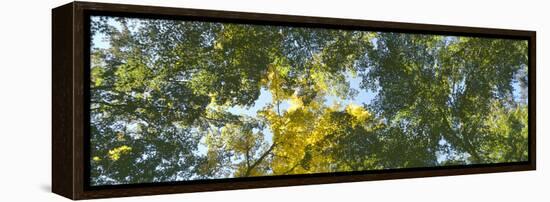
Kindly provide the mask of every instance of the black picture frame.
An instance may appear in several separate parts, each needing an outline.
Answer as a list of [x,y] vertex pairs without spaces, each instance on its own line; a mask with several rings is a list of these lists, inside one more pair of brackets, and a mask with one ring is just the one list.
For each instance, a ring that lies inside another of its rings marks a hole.
[[[52,188],[53,192],[71,199],[83,199],[162,194],[269,187],[379,180],[458,175],[483,173],[536,170],[536,32],[515,30],[436,25],[376,21],[297,16],[176,8],[83,2],[72,2],[52,10],[52,162]],[[527,162],[474,165],[448,166],[428,168],[412,168],[317,174],[253,177],[158,183],[119,185],[89,186],[89,144],[89,84],[90,74],[89,70],[90,36],[90,15],[97,15],[189,20],[199,20],[269,25],[279,25],[377,31],[384,31],[426,34],[439,34],[528,40],[528,108],[529,118],[528,131],[529,156]]]

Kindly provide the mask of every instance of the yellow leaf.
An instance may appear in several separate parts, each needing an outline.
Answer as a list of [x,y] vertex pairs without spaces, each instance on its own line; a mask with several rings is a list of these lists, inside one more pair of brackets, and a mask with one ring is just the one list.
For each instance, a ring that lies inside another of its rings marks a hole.
[[295,96],[292,96],[290,101],[291,105],[288,109],[288,112],[292,112],[297,110],[303,107],[303,101],[299,98]]
[[109,153],[109,158],[114,161],[120,159],[121,155],[125,154],[129,154],[127,153],[131,152],[132,148],[128,146],[125,145],[109,150],[108,155]]
[[366,120],[370,117],[370,113],[363,108],[364,107],[351,103],[353,104],[349,104],[346,108],[346,112],[351,115],[357,118],[358,122],[362,122]]
[[92,159],[92,160],[98,162],[96,161],[101,161],[101,158],[97,156],[94,156]]

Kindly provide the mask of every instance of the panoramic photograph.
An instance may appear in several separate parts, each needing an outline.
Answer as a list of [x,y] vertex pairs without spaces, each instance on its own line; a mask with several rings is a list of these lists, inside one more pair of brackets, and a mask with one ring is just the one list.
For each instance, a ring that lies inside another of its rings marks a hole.
[[309,27],[265,25],[102,16],[91,16],[90,22],[89,145],[90,185],[95,186],[291,175],[415,168],[426,168],[522,162],[528,161],[528,40],[408,33],[334,29]]

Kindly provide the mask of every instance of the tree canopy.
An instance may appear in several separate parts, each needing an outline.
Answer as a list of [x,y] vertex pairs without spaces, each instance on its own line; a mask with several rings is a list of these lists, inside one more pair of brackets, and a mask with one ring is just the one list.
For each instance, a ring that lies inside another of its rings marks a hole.
[[153,19],[139,19],[112,17],[92,17],[91,81],[90,86],[91,102],[91,185],[122,184],[274,175],[299,174],[510,162],[526,161],[528,156],[527,67],[527,41],[521,40],[329,29]]

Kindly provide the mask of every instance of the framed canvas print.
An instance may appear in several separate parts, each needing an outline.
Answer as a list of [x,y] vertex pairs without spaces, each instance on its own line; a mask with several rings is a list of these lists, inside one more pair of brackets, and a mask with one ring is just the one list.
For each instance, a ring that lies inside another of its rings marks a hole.
[[234,12],[113,4],[73,2],[52,10],[52,82],[53,87],[52,108],[52,191],[72,199],[82,199],[314,184],[530,170],[536,169],[535,126],[535,49],[535,31],[480,28]]

